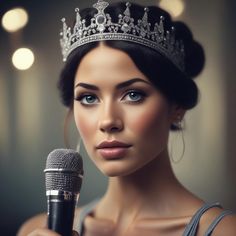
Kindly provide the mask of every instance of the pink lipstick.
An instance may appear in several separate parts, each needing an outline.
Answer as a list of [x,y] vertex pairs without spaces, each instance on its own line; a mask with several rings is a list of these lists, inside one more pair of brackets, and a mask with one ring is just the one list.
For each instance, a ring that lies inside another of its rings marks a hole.
[[113,141],[105,141],[101,143],[96,147],[103,158],[108,159],[116,159],[121,158],[125,155],[128,150],[132,145],[121,142],[115,140]]

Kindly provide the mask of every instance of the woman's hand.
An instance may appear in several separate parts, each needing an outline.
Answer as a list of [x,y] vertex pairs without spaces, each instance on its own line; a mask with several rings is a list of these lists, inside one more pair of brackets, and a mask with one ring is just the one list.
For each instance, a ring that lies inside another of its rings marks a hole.
[[[55,232],[45,228],[39,228],[35,230],[28,235],[26,236],[61,236],[61,235]],[[72,236],[79,236],[79,234],[75,231],[74,230]]]
[[[27,220],[20,228],[17,234],[17,236],[62,236],[57,233],[53,231],[46,228],[47,222],[47,215],[48,214],[44,213],[35,216]],[[72,236],[79,236],[79,234],[75,231],[74,230]]]

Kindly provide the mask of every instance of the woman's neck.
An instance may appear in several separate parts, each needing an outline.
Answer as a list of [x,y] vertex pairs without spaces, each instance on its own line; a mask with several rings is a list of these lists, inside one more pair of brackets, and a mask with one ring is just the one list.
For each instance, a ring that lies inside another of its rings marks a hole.
[[171,213],[173,217],[173,205],[177,203],[182,193],[186,191],[178,182],[172,170],[167,150],[164,150],[158,157],[141,169],[130,175],[121,177],[113,177],[109,179],[108,189],[101,203],[101,206],[107,206],[110,212],[114,212],[114,221],[117,222],[117,219],[122,218],[126,215],[144,217],[146,212],[149,217],[152,210],[156,217],[158,211],[160,213],[160,217],[168,217],[169,211],[168,209],[172,208]]

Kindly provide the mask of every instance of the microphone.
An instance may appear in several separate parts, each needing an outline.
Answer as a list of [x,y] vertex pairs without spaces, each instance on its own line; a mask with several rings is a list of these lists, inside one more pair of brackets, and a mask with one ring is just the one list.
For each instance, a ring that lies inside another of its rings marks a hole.
[[83,176],[83,164],[82,159],[78,152],[70,149],[56,149],[50,153],[47,158],[45,172],[46,191],[47,201],[47,211],[48,219],[47,217],[48,228],[64,236],[68,236],[72,235],[74,215],[75,207],[78,200]]

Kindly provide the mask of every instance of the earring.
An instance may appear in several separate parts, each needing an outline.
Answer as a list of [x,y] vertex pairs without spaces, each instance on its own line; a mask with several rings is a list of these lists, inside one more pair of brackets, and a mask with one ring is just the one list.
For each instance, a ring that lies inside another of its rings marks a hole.
[[173,125],[179,130],[181,130],[183,128],[182,121],[182,116],[180,115],[178,115],[175,122],[173,122]]
[[80,152],[81,146],[82,140],[81,142],[81,137],[79,137],[78,140],[76,148],[76,150],[79,154]]
[[[172,136],[172,140],[170,142],[170,157],[173,163],[177,164],[178,163],[182,160],[185,152],[185,143],[183,129],[184,126],[181,120],[177,120],[179,121],[173,124],[178,128],[178,131],[174,132],[171,136]],[[174,150],[174,143],[175,145],[175,153],[180,153],[178,158],[174,158],[173,156]],[[178,144],[179,140],[181,140],[182,145]],[[180,151],[179,147],[182,146],[182,150]]]

